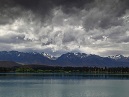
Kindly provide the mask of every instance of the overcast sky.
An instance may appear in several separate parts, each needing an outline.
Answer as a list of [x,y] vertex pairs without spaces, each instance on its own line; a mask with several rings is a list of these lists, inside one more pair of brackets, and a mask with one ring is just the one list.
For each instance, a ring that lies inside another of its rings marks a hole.
[[29,52],[33,51],[38,52],[44,52],[55,55],[59,55],[63,53],[70,52],[83,52],[89,54],[95,54],[103,56],[122,54],[129,57],[129,0],[0,0],[0,51],[8,51],[13,50]]

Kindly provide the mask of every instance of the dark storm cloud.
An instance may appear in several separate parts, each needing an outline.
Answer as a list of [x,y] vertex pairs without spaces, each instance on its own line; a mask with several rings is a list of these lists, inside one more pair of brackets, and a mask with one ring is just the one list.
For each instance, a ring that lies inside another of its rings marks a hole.
[[63,11],[69,14],[69,13],[73,13],[74,9],[72,8],[76,8],[81,10],[84,9],[89,10],[94,8],[98,8],[100,10],[104,10],[109,14],[113,14],[118,17],[122,15],[123,13],[124,15],[125,10],[129,8],[129,1],[127,0],[0,0],[1,4],[0,2],[1,8],[4,7],[4,8],[9,7],[20,6],[26,9],[41,13],[41,14],[45,14],[51,12],[51,8],[52,9],[55,7],[61,7]]
[[[43,49],[51,53],[53,52],[53,48],[57,53],[57,54],[73,50],[85,52],[87,51],[95,53],[99,53],[103,55],[106,54],[106,50],[116,49],[120,49],[121,53],[125,54],[122,50],[126,49],[122,46],[129,43],[129,6],[129,0],[0,0],[0,43],[5,43],[13,49],[24,50],[22,51],[31,50],[35,50],[42,51]],[[23,44],[20,46],[16,45],[18,44]],[[117,52],[108,52],[111,53],[118,53]]]
[[26,9],[26,10],[30,10],[34,12],[36,14],[41,15],[41,16],[43,19],[46,15],[49,16],[51,15],[51,11],[54,6],[54,5],[51,0],[14,0],[16,4]]
[[[84,27],[89,30],[95,27],[106,28],[108,28],[112,26],[122,25],[122,20],[119,19],[118,17],[119,17],[125,13],[126,9],[128,9],[129,7],[129,1],[127,0],[0,0],[1,8],[2,8],[6,9],[4,8],[19,6],[22,8],[26,10],[30,10],[32,11],[43,19],[45,18],[43,17],[51,17],[52,13],[52,9],[58,7],[60,7],[64,13],[69,14],[76,14],[82,10],[83,9],[89,11],[85,17],[84,21]],[[18,12],[20,11],[12,10],[12,13],[10,9],[8,12],[8,9],[6,14],[8,14],[9,11],[9,17],[18,16],[22,15]]]
[[14,0],[16,3],[28,9],[31,9],[36,11],[37,10],[42,12],[43,13],[48,12],[46,11],[50,11],[50,9],[57,6],[61,6],[63,10],[64,9],[68,14],[70,10],[71,11],[72,6],[73,7],[80,8],[80,9],[84,8],[84,6],[88,3],[90,3],[94,1],[95,0]]
[[0,0],[0,25],[3,25],[13,23],[15,19],[18,19],[16,18],[22,15],[23,9],[22,9],[18,6],[16,4],[13,0]]
[[99,28],[106,29],[111,28],[113,26],[118,26],[123,25],[123,20],[118,17],[120,17],[125,14],[126,10],[129,8],[128,4],[129,6],[129,4],[128,0],[95,0],[95,2],[93,2],[94,6],[94,7],[89,10],[88,15],[86,15],[84,19],[85,23],[84,21],[84,28],[85,26],[86,30],[90,30],[95,28]]
[[8,21],[7,23],[7,19],[5,22],[5,20],[1,21],[1,24],[4,24],[9,23],[11,20],[17,19],[15,18],[22,16],[20,15],[24,15],[24,11],[25,12],[28,10],[32,11],[36,16],[37,18],[41,18],[41,22],[42,20],[44,23],[44,19],[49,19],[51,18],[53,13],[52,12],[53,9],[57,7],[60,7],[64,12],[68,14],[72,13],[76,13],[76,12],[80,10],[78,10],[75,12],[73,11],[75,10],[74,7],[78,9],[82,8],[83,8],[85,4],[92,2],[94,0],[0,0],[0,14],[3,18],[4,15],[4,18],[8,18]]

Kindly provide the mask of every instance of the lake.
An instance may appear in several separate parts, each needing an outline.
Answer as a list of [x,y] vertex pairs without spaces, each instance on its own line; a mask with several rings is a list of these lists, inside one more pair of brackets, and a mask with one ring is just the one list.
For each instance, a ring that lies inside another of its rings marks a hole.
[[85,74],[87,75],[79,74],[12,74],[7,74],[1,73],[0,76],[0,97],[129,97],[129,75],[91,75]]

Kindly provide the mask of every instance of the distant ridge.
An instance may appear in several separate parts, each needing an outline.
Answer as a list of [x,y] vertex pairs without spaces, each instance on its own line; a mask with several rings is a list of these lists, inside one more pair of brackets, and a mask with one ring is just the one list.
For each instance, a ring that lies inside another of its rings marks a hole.
[[47,54],[43,52],[44,53],[30,52],[26,52],[10,51],[0,51],[0,61],[3,62],[9,61],[12,64],[11,62],[15,62],[17,63],[13,63],[18,65],[18,63],[24,64],[28,65],[26,64],[35,64],[47,66],[59,66],[66,67],[64,66],[81,67],[87,67],[85,66],[90,67],[129,67],[129,57],[125,57],[122,55],[110,56],[106,57],[102,57],[97,55],[81,53],[69,53],[71,52],[64,54],[63,54],[59,57],[57,58],[48,54]]
[[7,68],[18,67],[22,65],[12,61],[0,61],[0,67],[5,67]]

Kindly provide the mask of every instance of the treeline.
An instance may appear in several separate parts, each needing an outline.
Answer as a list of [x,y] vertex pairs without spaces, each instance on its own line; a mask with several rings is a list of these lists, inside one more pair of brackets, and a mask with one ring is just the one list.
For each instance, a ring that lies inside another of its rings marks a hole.
[[102,74],[124,74],[122,73],[127,74],[129,74],[129,67],[112,67],[108,68],[106,67],[102,68],[96,67],[60,67],[56,66],[58,67],[47,66],[35,67],[31,66],[33,67],[29,66],[31,67],[27,66],[23,66],[19,67],[15,67],[11,68],[0,67],[0,72],[3,73],[15,72],[22,73],[87,73]]

